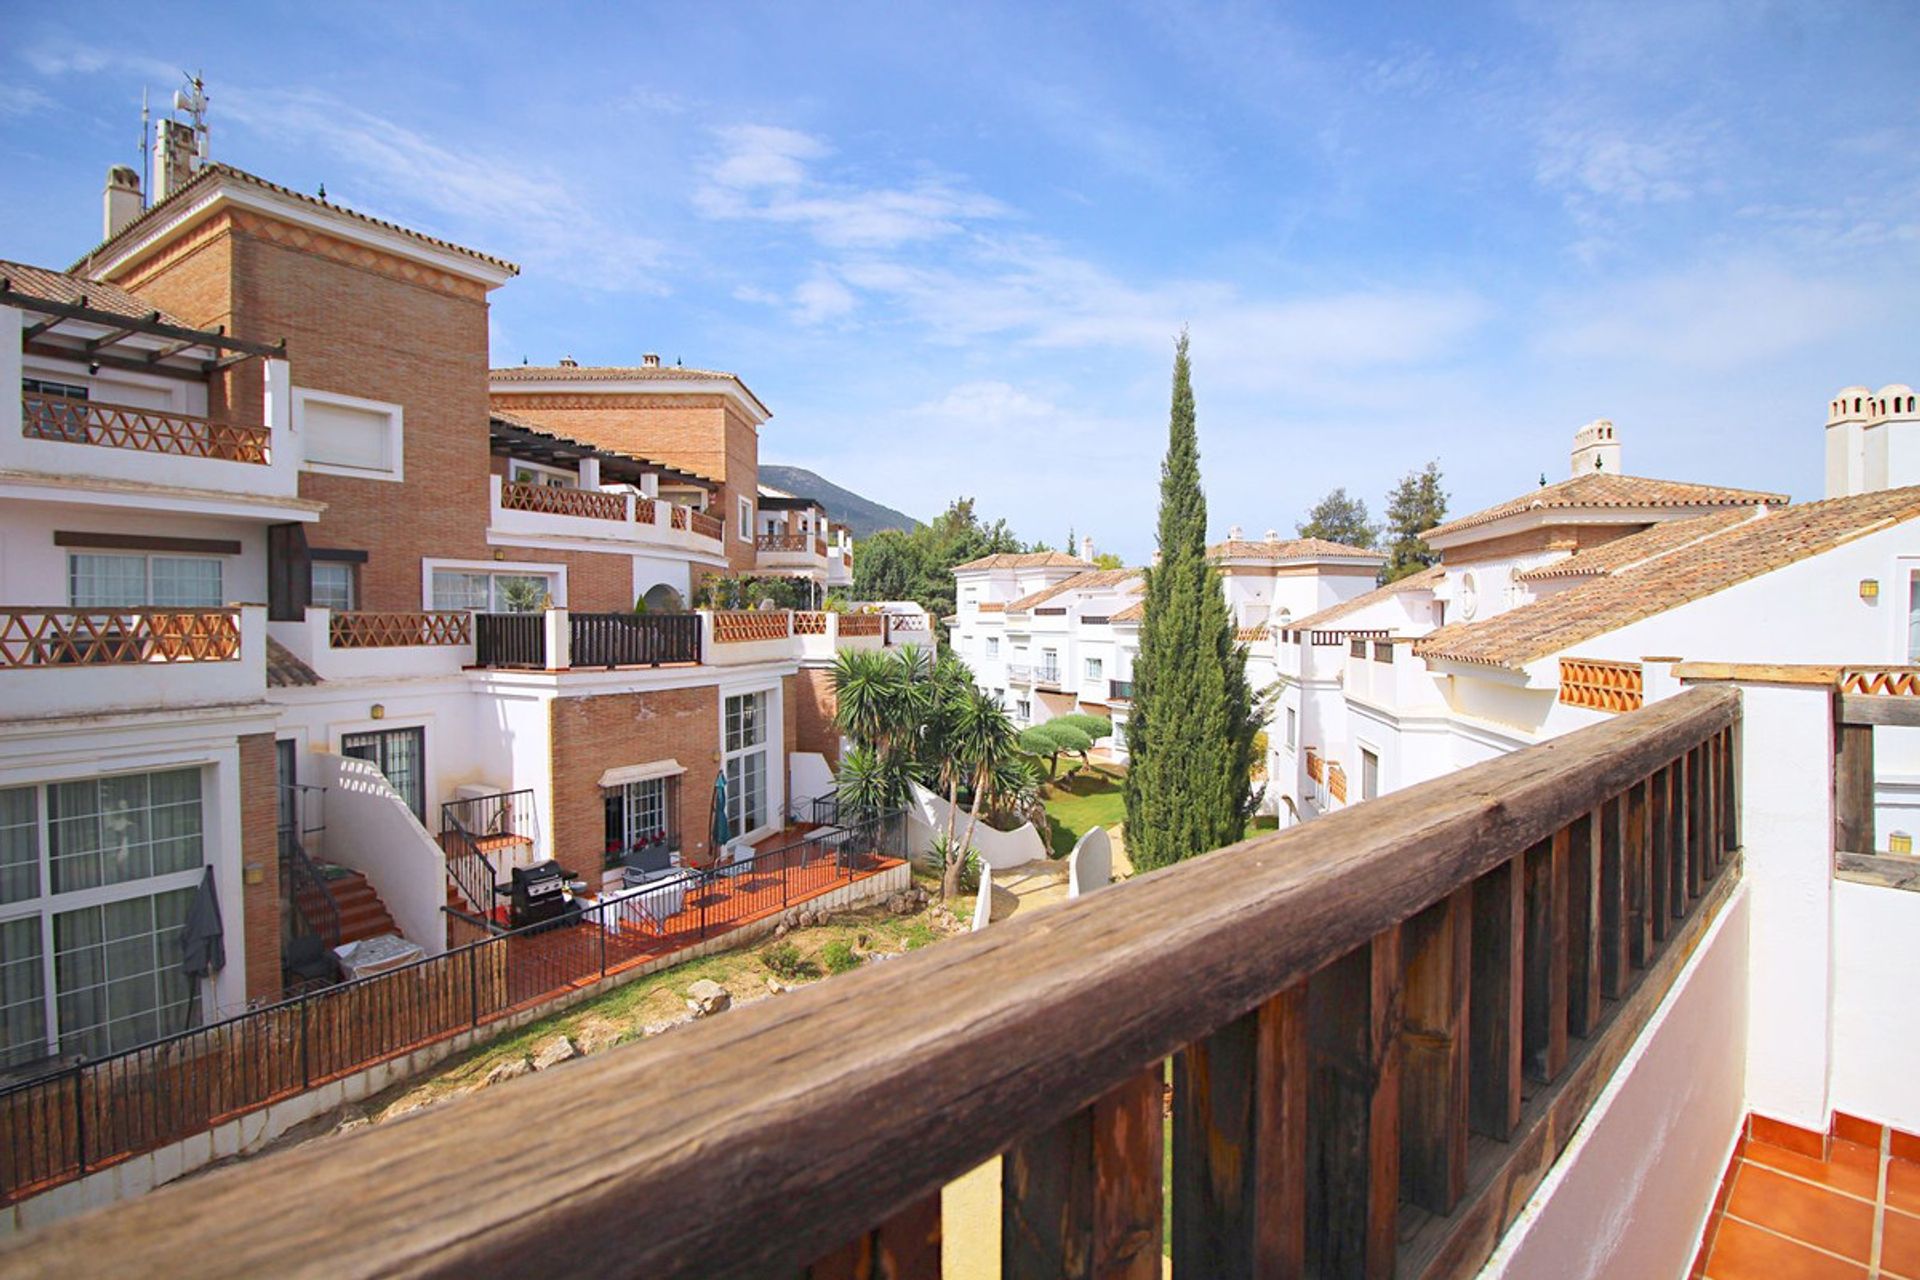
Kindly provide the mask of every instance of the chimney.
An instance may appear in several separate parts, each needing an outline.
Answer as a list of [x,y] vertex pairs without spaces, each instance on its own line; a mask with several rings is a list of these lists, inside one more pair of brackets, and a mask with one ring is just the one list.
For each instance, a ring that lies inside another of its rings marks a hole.
[[1571,460],[1571,476],[1576,477],[1596,473],[1617,475],[1623,474],[1621,464],[1622,449],[1611,420],[1599,419],[1580,427],[1576,433]]
[[1237,525],[1229,527],[1228,534],[1228,540],[1233,541],[1243,540],[1243,527]]
[[655,353],[647,353],[643,355],[643,366],[649,368],[657,368],[661,366],[661,357]]
[[111,239],[138,217],[142,211],[141,176],[129,166],[117,165],[109,168],[103,196],[103,239]]
[[1264,533],[1264,540],[1268,543],[1276,543],[1280,540],[1277,531],[1270,528]]
[[1092,564],[1095,559],[1095,553],[1094,542],[1090,535],[1084,535],[1080,540],[1079,557],[1084,563]]
[[560,368],[578,368],[578,362],[570,355],[563,355],[558,362]]

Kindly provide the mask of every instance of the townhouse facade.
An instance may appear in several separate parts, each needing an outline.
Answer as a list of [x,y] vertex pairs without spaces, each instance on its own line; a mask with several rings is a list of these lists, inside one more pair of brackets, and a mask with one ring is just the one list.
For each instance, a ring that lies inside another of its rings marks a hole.
[[[1269,763],[1284,821],[1302,821],[1568,732],[1676,692],[1689,661],[1886,666],[1920,659],[1913,619],[1920,616],[1920,471],[1903,451],[1920,444],[1920,424],[1904,385],[1873,393],[1850,387],[1829,403],[1827,497],[1792,505],[1787,495],[1631,476],[1621,471],[1622,441],[1611,422],[1589,423],[1576,434],[1570,478],[1443,524],[1424,535],[1440,560],[1434,567],[1279,628],[1265,641],[1281,683]],[[1900,769],[1913,751],[1897,730],[1881,762],[1894,764],[1879,796],[1885,821],[1910,827],[1920,808]]]
[[[777,834],[803,802],[828,789],[837,748],[827,670],[837,649],[878,646],[925,621],[827,613],[693,611],[709,577],[789,573],[827,585],[828,523],[818,504],[758,492],[758,433],[771,414],[737,375],[675,368],[489,368],[487,298],[517,273],[512,264],[216,164],[193,164],[147,209],[110,198],[106,238],[66,270],[0,263],[0,380],[20,385],[0,411],[0,845],[5,852],[0,1068],[22,1072],[127,1048],[281,996],[296,938],[342,943],[391,934],[424,956],[447,948],[449,908],[490,928],[512,870],[552,859],[598,890],[641,845],[702,866]],[[220,933],[226,959],[192,975],[179,966],[183,935]],[[730,849],[711,840],[722,778]]]

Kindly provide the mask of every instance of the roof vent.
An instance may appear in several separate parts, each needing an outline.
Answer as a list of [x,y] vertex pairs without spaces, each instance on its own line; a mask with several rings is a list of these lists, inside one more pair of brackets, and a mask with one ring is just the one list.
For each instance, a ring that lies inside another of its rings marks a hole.
[[661,357],[655,353],[645,353],[642,358],[643,366],[649,368],[657,368],[661,366]]
[[140,174],[129,166],[117,165],[109,169],[103,196],[104,239],[111,239],[138,218],[143,208]]
[[1265,531],[1264,540],[1269,543],[1275,543],[1279,541],[1277,530],[1271,528]]
[[1229,540],[1237,541],[1243,539],[1243,527],[1236,525],[1229,527],[1228,534]]
[[578,368],[578,362],[570,355],[565,355],[560,358],[559,363],[559,367],[566,368]]

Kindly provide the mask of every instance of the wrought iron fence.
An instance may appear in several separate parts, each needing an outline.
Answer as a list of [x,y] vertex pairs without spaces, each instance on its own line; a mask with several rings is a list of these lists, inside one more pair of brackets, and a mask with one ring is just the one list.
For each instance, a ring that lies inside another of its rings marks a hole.
[[570,639],[570,666],[577,668],[697,663],[701,662],[701,623],[698,613],[633,614],[629,613],[571,613],[569,617]]
[[476,663],[485,668],[514,667],[545,669],[547,665],[544,613],[514,613],[506,614],[480,613],[474,615],[475,627]]

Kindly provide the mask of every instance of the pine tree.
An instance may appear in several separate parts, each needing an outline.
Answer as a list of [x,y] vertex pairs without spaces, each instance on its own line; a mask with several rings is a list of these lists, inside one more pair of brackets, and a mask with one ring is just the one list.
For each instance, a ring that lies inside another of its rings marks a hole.
[[1441,478],[1436,461],[1431,461],[1422,469],[1408,472],[1388,497],[1387,534],[1389,541],[1389,560],[1383,571],[1383,581],[1392,582],[1431,566],[1439,560],[1420,535],[1445,521],[1448,496],[1440,486]]
[[1183,332],[1175,352],[1168,450],[1163,464],[1158,529],[1159,563],[1146,572],[1145,613],[1133,672],[1134,694],[1125,734],[1130,757],[1125,789],[1127,853],[1134,866],[1145,870],[1164,866],[1241,839],[1257,798],[1249,789],[1259,709],[1247,682],[1244,651],[1239,650],[1224,595],[1206,552],[1207,509],[1201,482],[1187,339]]
[[1317,538],[1365,548],[1374,547],[1379,530],[1370,522],[1365,500],[1350,498],[1342,487],[1334,489],[1312,508],[1306,520],[1295,526],[1300,537]]

